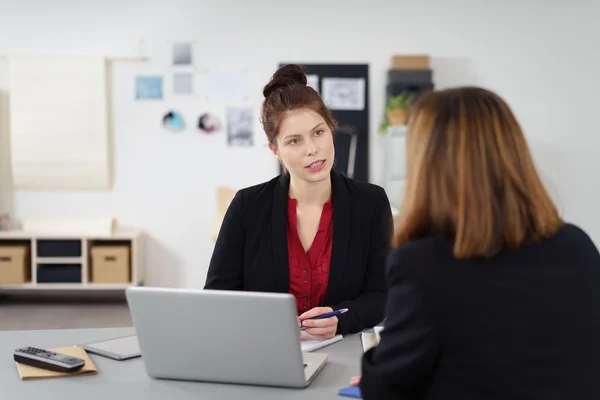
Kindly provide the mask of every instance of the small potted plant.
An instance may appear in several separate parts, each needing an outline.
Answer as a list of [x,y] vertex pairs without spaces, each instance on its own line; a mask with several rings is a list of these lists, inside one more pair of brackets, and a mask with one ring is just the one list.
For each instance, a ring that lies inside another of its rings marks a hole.
[[408,116],[409,109],[414,98],[414,93],[407,92],[403,92],[400,94],[389,98],[386,105],[386,115],[387,121],[389,125],[406,125]]

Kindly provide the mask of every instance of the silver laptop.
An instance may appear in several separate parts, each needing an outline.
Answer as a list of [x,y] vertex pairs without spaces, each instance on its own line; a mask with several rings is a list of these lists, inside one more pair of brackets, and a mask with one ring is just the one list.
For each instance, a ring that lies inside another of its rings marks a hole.
[[125,291],[146,371],[149,376],[155,378],[302,388],[308,386],[327,362],[327,354],[305,353],[301,352],[300,335],[296,320],[296,306],[294,297],[288,294],[142,287],[130,287]]

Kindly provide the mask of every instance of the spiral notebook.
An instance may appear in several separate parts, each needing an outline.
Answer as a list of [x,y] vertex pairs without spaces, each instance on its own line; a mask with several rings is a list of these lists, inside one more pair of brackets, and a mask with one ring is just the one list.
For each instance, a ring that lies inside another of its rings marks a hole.
[[329,346],[344,339],[342,335],[337,335],[330,339],[319,339],[305,332],[302,332],[301,337],[301,350],[304,352],[312,352],[323,348]]

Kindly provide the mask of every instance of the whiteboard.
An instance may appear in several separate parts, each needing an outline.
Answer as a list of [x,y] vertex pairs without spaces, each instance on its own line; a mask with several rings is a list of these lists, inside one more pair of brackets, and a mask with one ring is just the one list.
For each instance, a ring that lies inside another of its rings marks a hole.
[[14,187],[22,189],[110,189],[109,116],[109,83],[107,71],[107,60],[103,57],[62,57],[23,56],[8,58],[9,78],[9,107],[11,166]]

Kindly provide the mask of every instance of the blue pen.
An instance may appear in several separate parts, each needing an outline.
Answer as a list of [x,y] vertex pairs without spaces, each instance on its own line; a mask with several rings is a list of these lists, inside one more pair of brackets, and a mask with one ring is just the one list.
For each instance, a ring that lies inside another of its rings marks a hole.
[[[345,308],[343,309],[339,309],[332,312],[327,313],[316,316],[315,317],[307,318],[307,320],[323,319],[332,317],[340,315],[348,311],[348,310],[349,309]],[[307,328],[303,326],[299,328],[301,329],[299,330],[304,330]]]
[[341,309],[335,310],[331,312],[319,315],[314,317],[308,318],[306,319],[322,319],[329,318],[331,317],[340,315],[348,311],[347,307],[343,309]]

